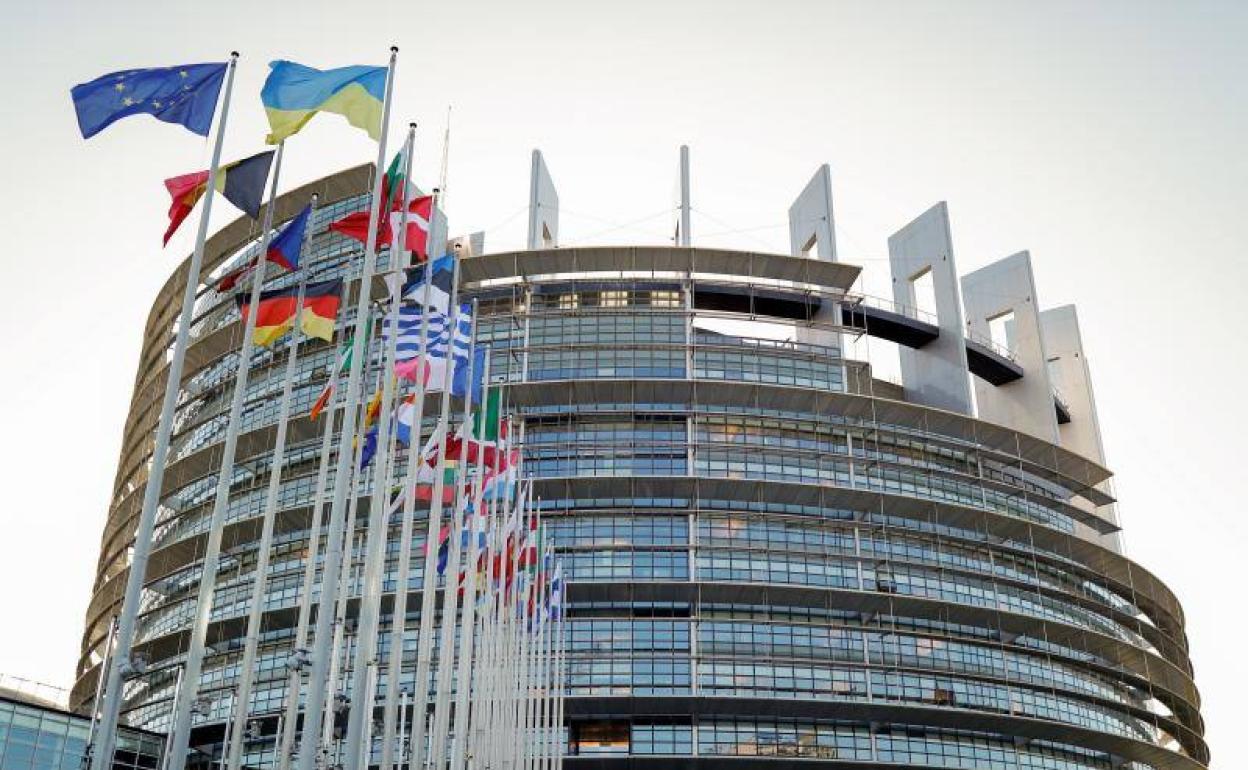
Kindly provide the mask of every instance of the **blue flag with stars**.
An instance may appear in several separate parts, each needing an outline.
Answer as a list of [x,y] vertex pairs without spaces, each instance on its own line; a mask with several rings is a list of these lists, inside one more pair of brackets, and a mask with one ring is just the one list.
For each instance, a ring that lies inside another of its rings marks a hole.
[[197,64],[160,68],[127,70],[108,74],[91,81],[73,87],[71,93],[83,138],[90,138],[117,120],[136,114],[149,114],[162,121],[182,125],[192,132],[205,137],[209,134],[219,94],[228,65],[223,62]]

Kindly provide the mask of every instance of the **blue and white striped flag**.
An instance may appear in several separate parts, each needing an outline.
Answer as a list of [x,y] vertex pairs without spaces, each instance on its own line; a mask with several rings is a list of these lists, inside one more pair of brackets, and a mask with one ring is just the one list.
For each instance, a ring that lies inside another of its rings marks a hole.
[[[450,320],[447,315],[437,310],[428,310],[418,305],[402,305],[399,309],[395,342],[396,356],[395,374],[401,378],[425,383],[427,392],[440,391],[444,380],[448,349],[453,347],[454,367],[452,393],[462,397],[466,391],[466,374],[473,329],[472,305],[464,302],[460,307],[453,341],[449,332]],[[422,321],[427,311],[428,317],[426,327],[425,358],[420,360]],[[391,320],[388,315],[383,322],[382,334],[385,344],[389,344],[391,333]]]

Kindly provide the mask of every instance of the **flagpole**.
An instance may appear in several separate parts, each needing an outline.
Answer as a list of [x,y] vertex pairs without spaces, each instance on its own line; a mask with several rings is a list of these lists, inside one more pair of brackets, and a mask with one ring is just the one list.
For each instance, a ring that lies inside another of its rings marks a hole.
[[172,359],[167,370],[164,397],[141,511],[137,527],[115,643],[114,664],[109,667],[96,737],[96,750],[92,752],[91,770],[110,770],[122,697],[122,669],[130,667],[138,613],[161,495],[177,399],[179,394],[205,248],[206,238],[227,121],[238,55],[235,50],[229,60],[221,110],[195,246],[187,272],[182,305],[178,322]]
[[[167,770],[184,770],[191,729],[191,704],[197,699],[205,651],[207,634],[220,560],[221,545],[234,473],[237,447],[255,343],[254,335],[265,274],[282,152],[280,145],[276,161],[277,168],[270,181],[269,203],[266,209],[259,249],[252,274],[247,316],[242,323],[243,338],[241,343],[222,456],[218,471],[214,501],[201,568],[199,586],[184,673],[184,684],[174,705],[171,746],[174,753]],[[236,697],[232,705],[241,700]]]
[[[425,387],[422,381],[417,384],[415,399],[415,417],[409,433],[407,477],[400,485],[401,494],[406,493],[401,518],[398,570],[391,624],[392,643],[386,669],[388,673],[386,689],[383,701],[383,741],[380,762],[380,770],[389,770],[394,761],[394,743],[395,703],[402,674],[403,637],[406,631],[406,621],[414,505],[409,504],[412,494],[409,488],[420,460]],[[394,237],[400,255],[406,250],[407,220],[410,207],[410,183],[416,123],[409,123],[408,151],[404,161],[402,221],[400,231]],[[423,363],[427,347],[428,311],[427,305],[431,268],[427,268],[425,288],[425,307],[422,313],[417,360]],[[399,334],[399,311],[403,299],[401,287],[399,295],[393,299],[390,334],[397,341]],[[390,516],[387,484],[386,499],[386,526],[388,531]]]
[[[460,639],[459,643],[454,735],[451,747],[450,770],[458,770],[463,766],[470,735],[469,715],[473,673],[471,666],[474,655],[474,637],[476,630],[476,598],[480,545],[477,533],[478,520],[484,516],[482,486],[485,466],[484,441],[489,413],[490,354],[486,352],[482,376],[481,435],[476,437],[479,449],[475,481],[471,487],[472,501],[472,514],[469,520],[469,548],[467,556]],[[494,464],[497,465],[500,441],[496,429]],[[474,301],[474,327],[477,321],[477,309]],[[475,361],[474,355],[470,360],[470,367]]]
[[[400,538],[399,561],[393,616],[396,624],[400,623],[398,634],[405,634],[408,608],[413,534],[415,514],[415,488],[421,464],[425,462],[422,438],[426,392],[426,386],[422,375],[413,397],[415,411],[409,437],[407,472],[400,488],[402,527]],[[393,729],[394,713],[394,699],[402,672],[403,649],[401,644],[392,644],[386,670],[396,673],[388,679],[383,711],[384,735],[390,735]],[[423,286],[423,305],[417,359],[423,368],[427,355],[429,304],[432,269],[430,264]],[[412,721],[413,729],[418,718],[423,719],[427,710],[428,686],[417,682],[413,689],[412,707],[413,711]],[[394,762],[392,754],[384,745],[380,767],[385,770]],[[418,634],[418,646],[420,634],[424,632],[427,616],[422,614]],[[426,548],[433,536],[426,524]],[[436,435],[436,426],[431,439]]]
[[[326,720],[323,725],[320,748],[326,758],[323,767],[328,767],[335,739],[333,714],[336,710],[335,705],[338,695],[346,697],[346,688],[342,685],[354,635],[347,636],[346,614],[353,586],[358,583],[359,567],[358,551],[361,539],[357,534],[357,514],[359,501],[363,490],[364,476],[358,471],[363,448],[362,443],[356,442],[350,451],[343,446],[342,451],[349,451],[351,472],[347,483],[349,488],[345,528],[343,533],[346,551],[333,585],[342,587],[332,605],[333,616],[329,670],[327,681],[310,682],[310,686],[322,686],[326,692],[335,696],[326,702],[323,713]],[[344,407],[353,410],[359,423],[368,409],[362,388],[356,403]],[[371,325],[366,332],[363,350],[371,350],[373,337]],[[322,592],[326,588],[323,581]]]
[[[443,493],[451,390],[453,381],[455,336],[458,325],[459,306],[458,293],[460,260],[457,254],[454,260],[449,312],[447,360],[444,371],[439,416],[436,431],[442,431],[435,450],[437,459],[426,534],[426,550],[421,589],[422,595],[420,632],[418,637],[415,708],[412,726],[413,754],[411,764],[414,770],[420,770],[425,763],[426,714],[428,694],[427,685],[431,662],[430,657],[433,638],[432,622],[435,609],[437,549],[437,539],[441,526]],[[433,202],[430,224],[430,237],[433,232],[433,222],[437,214],[437,195]],[[432,265],[426,279],[432,282]]]
[[[346,449],[356,430],[356,412],[348,406],[340,433],[340,448],[335,470],[334,498],[331,507],[330,541],[326,549],[325,573],[314,635],[316,647],[304,720],[303,739],[299,756],[298,770],[315,770],[317,752],[312,749],[309,739],[320,735],[325,701],[325,688],[319,685],[327,675],[331,613],[323,610],[333,605],[338,593],[337,581],[329,579],[338,573],[342,559],[342,521],[352,468],[353,453]],[[359,284],[355,324],[356,354],[352,358],[345,401],[348,405],[354,404],[360,393],[364,360],[369,349],[358,347],[365,340],[369,317],[371,285],[376,259],[376,237],[380,211],[382,178],[381,169],[384,162],[398,49],[391,46],[386,83],[368,235]]]
[[[239,770],[252,686],[252,677],[259,637],[262,612],[268,579],[268,571],[278,497],[285,458],[287,429],[295,369],[298,357],[298,332],[291,328],[288,352],[278,419],[274,453],[270,465],[270,477],[268,486],[260,540],[258,546],[242,661],[239,668],[238,685],[232,734],[229,739],[228,770]],[[278,144],[270,196],[265,218],[261,250],[267,253],[276,203],[276,193],[284,150],[284,141]],[[303,269],[299,282],[294,324],[298,325],[303,306],[307,272]],[[261,255],[253,281],[260,283],[265,259]]]
[[[463,524],[466,518],[465,481],[468,477],[468,464],[471,460],[472,427],[467,427],[460,451],[463,476],[455,479],[455,499],[451,515],[451,529],[442,605],[442,636],[438,651],[438,674],[434,713],[434,731],[432,736],[431,763],[435,769],[442,766],[450,722],[450,695],[456,648],[455,633],[459,608],[459,587]],[[472,327],[468,355],[468,382],[463,400],[464,426],[471,426],[476,362],[476,305],[475,300],[473,304]],[[478,466],[483,462],[484,447],[478,438]],[[452,352],[456,334],[452,333]],[[453,365],[453,354],[449,360]]]
[[[309,534],[305,567],[300,587],[299,611],[295,635],[287,663],[288,673],[285,695],[285,709],[278,744],[278,770],[289,770],[299,710],[299,699],[302,683],[302,672],[307,663],[307,629],[310,618],[311,594],[315,578],[320,546],[322,511],[332,445],[335,394],[332,390],[322,425],[322,433],[317,476],[309,518]],[[305,243],[310,242],[315,232],[314,218],[319,197],[314,193],[311,202],[311,209]],[[331,347],[330,378],[337,378],[339,365],[335,350]],[[303,268],[310,271],[309,265]]]
[[[365,766],[372,747],[362,745],[369,738],[368,727],[372,725],[375,691],[368,683],[375,680],[378,662],[376,652],[380,610],[382,574],[386,558],[385,547],[389,527],[388,490],[389,473],[391,462],[390,431],[396,385],[395,364],[398,313],[401,296],[401,285],[391,298],[389,313],[393,333],[384,338],[380,372],[382,394],[381,411],[378,417],[376,458],[373,464],[373,481],[364,558],[364,584],[361,590],[357,617],[355,661],[352,670],[353,708],[349,714],[347,738],[344,748],[346,770],[357,770],[363,755]],[[392,234],[389,258],[392,272],[401,251],[401,241]],[[410,125],[404,152],[410,157],[416,126]]]

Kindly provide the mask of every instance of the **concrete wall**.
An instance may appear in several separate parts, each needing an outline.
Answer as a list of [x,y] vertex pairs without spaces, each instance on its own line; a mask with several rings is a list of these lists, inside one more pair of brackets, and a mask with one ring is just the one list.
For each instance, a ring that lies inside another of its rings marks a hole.
[[941,333],[938,339],[918,349],[899,346],[902,381],[907,400],[969,415],[973,411],[966,351],[962,307],[951,239],[951,233],[946,202],[939,202],[892,235],[888,241],[894,303],[908,307],[917,307],[913,279],[930,271],[935,298],[935,315]]
[[980,418],[1026,432],[1038,438],[1056,443],[1059,437],[1033,272],[1029,252],[1023,251],[979,269],[961,278],[967,330],[983,338],[991,338],[989,321],[1012,312],[1013,318],[1008,345],[1025,375],[1016,381],[997,386],[976,377],[974,381],[974,391]]

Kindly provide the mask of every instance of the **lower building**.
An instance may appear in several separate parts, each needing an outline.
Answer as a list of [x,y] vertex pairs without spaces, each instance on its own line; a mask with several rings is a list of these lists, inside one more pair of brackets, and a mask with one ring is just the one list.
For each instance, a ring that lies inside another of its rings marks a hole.
[[[39,691],[19,686],[5,686],[9,683],[0,678],[0,770],[85,770],[90,727],[90,719],[68,711]],[[160,767],[165,737],[161,734],[127,726],[119,731],[112,766],[113,770],[156,770]]]

